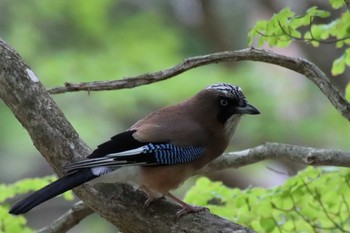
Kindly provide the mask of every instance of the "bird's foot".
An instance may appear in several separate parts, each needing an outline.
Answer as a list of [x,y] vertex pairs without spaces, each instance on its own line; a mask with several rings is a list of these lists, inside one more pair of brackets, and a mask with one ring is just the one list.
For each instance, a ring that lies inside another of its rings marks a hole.
[[179,219],[179,218],[188,213],[194,213],[204,211],[209,211],[209,209],[205,207],[198,206],[194,206],[186,203],[180,199],[176,197],[170,193],[169,192],[165,195],[172,199],[180,205],[182,206],[182,209],[176,213],[175,218],[175,220]]
[[187,204],[181,207],[184,207],[181,210],[176,213],[175,218],[176,219],[178,219],[184,215],[188,214],[189,213],[194,213],[204,211],[209,211],[209,209],[205,207],[199,206],[195,206]]

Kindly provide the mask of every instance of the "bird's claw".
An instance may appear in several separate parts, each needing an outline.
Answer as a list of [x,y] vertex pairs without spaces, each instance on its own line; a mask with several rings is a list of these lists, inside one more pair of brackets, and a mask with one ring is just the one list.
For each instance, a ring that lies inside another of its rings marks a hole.
[[187,206],[183,206],[183,208],[179,211],[177,212],[175,216],[175,220],[177,220],[178,219],[184,215],[188,214],[189,213],[194,213],[204,211],[208,211],[209,213],[209,209],[205,207],[199,206],[185,205]]

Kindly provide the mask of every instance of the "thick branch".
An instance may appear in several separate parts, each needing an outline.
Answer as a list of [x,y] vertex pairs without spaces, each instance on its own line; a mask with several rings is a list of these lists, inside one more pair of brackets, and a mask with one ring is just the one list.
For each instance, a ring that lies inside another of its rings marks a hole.
[[141,75],[134,77],[130,77],[119,80],[111,81],[105,81],[81,83],[77,84],[68,83],[63,87],[54,88],[49,90],[49,94],[55,94],[74,91],[92,91],[111,90],[136,87],[137,86],[144,85],[164,80],[182,73],[193,68],[213,63],[224,62],[231,62],[247,60],[263,62],[278,65],[300,73],[313,82],[325,94],[332,104],[344,117],[350,121],[350,105],[337,89],[329,82],[329,78],[315,65],[305,59],[289,57],[260,49],[251,48],[235,51],[229,51],[194,57],[186,59],[181,63],[175,66],[165,70]]
[[[237,168],[265,160],[283,160],[296,162],[307,165],[320,166],[337,166],[350,167],[350,152],[332,149],[322,149],[318,148],[304,147],[293,145],[267,142],[259,146],[241,151],[227,153],[222,155],[197,173],[202,174],[209,173],[230,168]],[[56,233],[65,232],[72,227],[80,222],[84,218],[93,212],[90,208],[86,206],[81,202],[79,202],[70,210],[57,220],[54,224],[39,231],[39,233]]]
[[83,219],[89,215],[93,213],[93,210],[80,201],[80,202],[76,203],[72,208],[53,223],[53,224],[38,231],[38,233],[64,233],[76,225]]
[[229,168],[236,168],[269,159],[274,160],[283,160],[292,161],[307,165],[320,166],[335,166],[350,167],[350,152],[332,149],[323,149],[307,147],[303,147],[294,145],[274,143],[265,143],[265,144],[249,149],[241,151],[227,153],[221,156],[199,172],[204,173],[216,171]]
[[[62,175],[59,169],[68,163],[88,155],[92,151],[80,139],[75,131],[35,75],[16,52],[0,39],[0,97],[10,109],[28,132],[35,146],[58,174]],[[153,205],[147,209],[142,206],[146,198],[144,194],[127,185],[97,185],[92,187],[88,185],[83,185],[73,191],[83,200],[85,204],[124,232],[214,232],[254,232],[249,229],[208,213],[200,213],[187,215],[174,222],[175,213],[180,209],[177,205],[163,201]]]

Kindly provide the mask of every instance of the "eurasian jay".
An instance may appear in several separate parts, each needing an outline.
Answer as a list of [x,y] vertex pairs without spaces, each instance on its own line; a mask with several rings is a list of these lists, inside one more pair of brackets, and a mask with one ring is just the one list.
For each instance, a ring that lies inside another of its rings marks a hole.
[[41,189],[31,194],[19,202],[10,210],[10,214],[19,215],[27,212],[36,206],[64,192],[87,182],[119,182],[137,185],[147,193],[149,197],[145,203],[147,207],[154,199],[166,196],[180,204],[183,208],[175,215],[178,217],[186,213],[200,211],[206,208],[196,206],[192,206],[173,196],[169,191],[176,188],[198,170],[223,153],[235,131],[242,115],[247,114],[259,114],[258,110],[248,103],[241,89],[237,86],[225,83],[219,83],[207,87],[191,98],[175,105],[163,108],[138,121],[126,131],[116,135],[106,142],[100,145],[84,160],[71,163],[64,168],[66,175]]

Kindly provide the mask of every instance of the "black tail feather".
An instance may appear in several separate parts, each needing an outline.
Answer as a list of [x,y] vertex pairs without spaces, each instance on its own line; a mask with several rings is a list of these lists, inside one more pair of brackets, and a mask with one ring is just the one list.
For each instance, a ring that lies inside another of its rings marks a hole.
[[97,177],[97,176],[92,173],[90,169],[84,169],[73,174],[63,177],[35,192],[26,197],[15,205],[8,213],[15,215],[23,214],[27,212],[38,205],[48,200],[69,190]]

